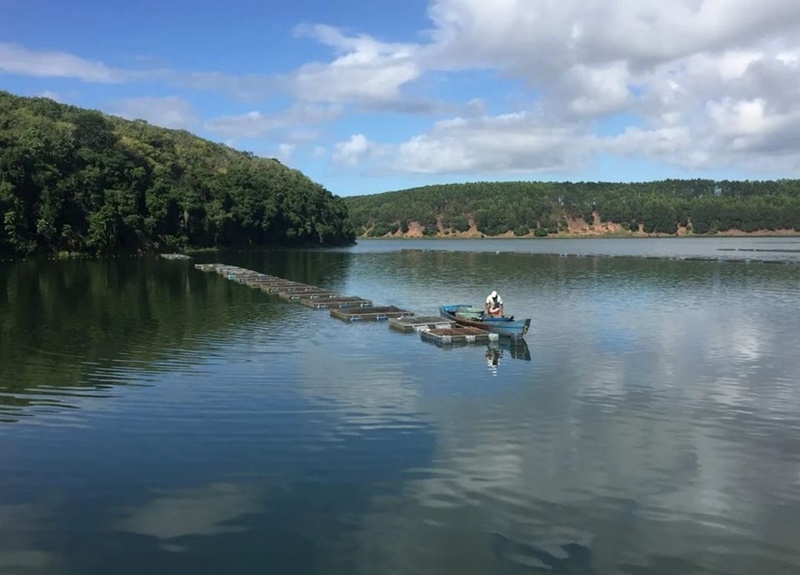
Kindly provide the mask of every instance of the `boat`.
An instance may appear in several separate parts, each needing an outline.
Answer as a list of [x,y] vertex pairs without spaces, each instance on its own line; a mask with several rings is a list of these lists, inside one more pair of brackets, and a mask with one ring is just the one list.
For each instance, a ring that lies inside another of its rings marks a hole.
[[486,314],[484,310],[467,304],[452,304],[439,306],[440,315],[461,325],[480,328],[490,332],[516,339],[522,338],[529,331],[531,320],[530,318],[518,320],[511,316],[493,316]]

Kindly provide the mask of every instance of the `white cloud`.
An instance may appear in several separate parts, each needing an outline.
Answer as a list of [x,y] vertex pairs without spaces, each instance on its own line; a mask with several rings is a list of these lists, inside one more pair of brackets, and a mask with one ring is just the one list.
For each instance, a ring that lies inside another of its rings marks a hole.
[[629,88],[631,80],[626,64],[622,62],[615,62],[605,66],[595,67],[589,67],[584,64],[577,65],[569,69],[565,75],[563,85],[568,98],[568,111],[578,116],[600,116],[620,111],[629,106],[633,99]]
[[347,141],[336,143],[332,157],[333,161],[337,164],[352,167],[356,166],[365,158],[375,154],[378,150],[377,144],[368,140],[363,134],[353,134]]
[[791,0],[677,0],[667,5],[658,0],[638,0],[634,7],[627,1],[617,0],[588,4],[580,0],[546,0],[535,2],[524,0],[498,0],[489,4],[478,0],[432,0],[429,13],[435,25],[432,35],[437,53],[448,65],[473,67],[476,61],[490,66],[529,71],[557,70],[568,63],[595,64],[625,60],[635,68],[646,67],[704,52],[713,52],[740,47],[774,34],[797,34],[800,17],[800,4]]
[[287,160],[291,157],[297,146],[295,144],[284,142],[278,145],[277,152],[277,158],[283,160]]
[[429,132],[415,137],[400,145],[393,169],[418,173],[532,172],[549,171],[559,171],[568,166],[581,163],[591,144],[591,139],[577,127],[550,123],[547,119],[539,114],[521,112],[496,116],[482,116],[474,118],[458,118],[438,122]]
[[152,73],[163,78],[173,86],[197,90],[204,90],[222,92],[243,101],[260,101],[270,94],[281,89],[285,82],[280,77],[266,74],[250,74],[232,75],[216,71],[208,72],[197,72],[183,73],[172,70],[160,70]]
[[152,124],[168,128],[188,129],[196,124],[197,119],[190,102],[178,96],[168,97],[145,97],[124,99],[111,105],[109,112],[130,119],[143,119]]
[[289,142],[296,143],[302,143],[313,142],[319,139],[319,134],[317,131],[302,127],[300,128],[292,129],[287,132],[286,138]]
[[[524,81],[538,98],[533,107],[519,108],[515,113],[493,117],[471,103],[472,115],[438,123],[400,146],[396,169],[426,173],[501,173],[579,170],[591,153],[599,152],[654,159],[693,170],[734,166],[796,172],[800,163],[800,118],[795,110],[800,84],[800,4],[786,0],[759,1],[685,0],[666,7],[654,0],[643,0],[632,10],[629,3],[619,0],[588,6],[578,0],[530,2],[519,0],[502,0],[489,4],[476,0],[433,0],[429,11],[434,27],[430,34],[432,42],[413,51],[423,69],[459,73],[487,68]],[[595,121],[605,118],[617,123],[617,134],[604,137],[594,135]]]
[[289,130],[293,133],[302,137],[301,127],[329,122],[341,115],[342,111],[340,106],[305,104],[298,104],[279,113],[269,114],[253,111],[240,115],[219,117],[208,121],[204,124],[205,129],[218,135],[231,138],[257,138],[281,130]]
[[72,78],[92,83],[118,83],[123,82],[135,76],[134,72],[113,68],[99,62],[93,62],[65,52],[55,51],[36,51],[13,43],[0,43],[0,72],[8,74],[42,77]]
[[[135,72],[61,52],[38,52],[13,44],[0,44],[0,72],[37,76],[77,78],[89,82],[122,82],[149,79],[184,88],[220,91],[240,98],[261,99],[277,90],[294,96],[298,103],[279,114],[258,111],[208,120],[204,128],[226,139],[272,136],[275,145],[315,141],[320,135],[311,127],[359,112],[423,113],[438,120],[398,146],[387,142],[385,128],[359,128],[361,133],[331,148],[330,158],[341,165],[355,167],[369,160],[374,168],[426,173],[512,173],[583,169],[591,153],[601,152],[650,159],[697,170],[738,166],[797,174],[800,161],[799,120],[796,103],[800,88],[800,3],[793,0],[677,0],[667,6],[659,0],[584,2],[577,0],[429,0],[430,28],[423,35],[402,41],[382,41],[378,29],[352,33],[324,24],[298,26],[296,36],[309,38],[331,49],[330,58],[304,64],[288,74],[272,74],[267,69],[236,75],[213,71],[180,72],[166,68]],[[492,86],[457,81],[475,72],[494,80]],[[450,102],[433,104],[433,95],[452,98]],[[167,122],[181,123],[181,116],[169,116]],[[504,105],[502,116],[489,110]],[[520,95],[512,107],[511,92]]]
[[409,44],[383,43],[369,36],[347,37],[337,29],[326,25],[299,26],[296,34],[312,36],[323,43],[333,47],[340,54],[330,63],[311,63],[303,66],[292,76],[293,88],[296,95],[303,100],[319,102],[356,103],[396,102],[402,99],[401,87],[419,78],[421,70],[414,56],[416,46]]

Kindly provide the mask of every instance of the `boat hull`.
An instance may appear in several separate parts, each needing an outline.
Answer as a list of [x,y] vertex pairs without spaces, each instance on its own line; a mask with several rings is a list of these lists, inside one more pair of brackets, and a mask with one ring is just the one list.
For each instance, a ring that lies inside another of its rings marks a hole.
[[530,329],[530,318],[516,320],[511,316],[494,317],[485,315],[483,310],[465,304],[441,305],[439,311],[440,315],[461,325],[480,328],[499,335],[516,339],[524,337]]

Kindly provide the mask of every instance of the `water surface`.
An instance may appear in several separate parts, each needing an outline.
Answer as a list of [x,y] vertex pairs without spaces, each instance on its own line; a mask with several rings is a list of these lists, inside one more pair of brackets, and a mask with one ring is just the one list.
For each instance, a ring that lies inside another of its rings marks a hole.
[[[388,329],[385,323],[349,324],[180,263],[148,258],[58,262],[24,261],[0,266],[0,573],[501,573],[791,573],[800,570],[800,421],[797,417],[800,316],[797,311],[800,266],[716,259],[720,248],[791,248],[791,239],[759,238],[751,241],[718,239],[690,249],[690,240],[581,241],[568,250],[536,240],[362,242],[349,249],[214,255],[194,261],[224,261],[428,314],[446,302],[479,303],[492,288],[502,293],[508,312],[534,320],[525,351],[476,345],[442,348]],[[596,251],[625,256],[709,257],[708,261],[591,255]],[[790,262],[792,252],[765,252]]]

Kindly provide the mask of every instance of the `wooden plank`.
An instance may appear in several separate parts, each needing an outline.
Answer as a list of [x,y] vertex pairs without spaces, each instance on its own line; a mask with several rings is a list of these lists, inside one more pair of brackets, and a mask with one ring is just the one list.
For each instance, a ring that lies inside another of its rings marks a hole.
[[417,332],[426,329],[449,328],[454,326],[456,322],[437,316],[411,316],[409,317],[389,318],[389,327],[397,331],[404,332]]
[[381,306],[379,307],[349,308],[341,309],[333,309],[329,312],[331,316],[344,321],[375,321],[386,320],[390,318],[410,316],[414,315],[413,312],[399,308],[395,306]]

